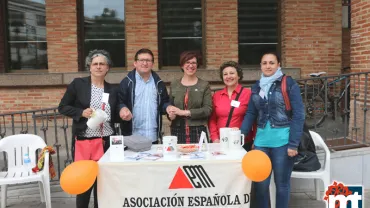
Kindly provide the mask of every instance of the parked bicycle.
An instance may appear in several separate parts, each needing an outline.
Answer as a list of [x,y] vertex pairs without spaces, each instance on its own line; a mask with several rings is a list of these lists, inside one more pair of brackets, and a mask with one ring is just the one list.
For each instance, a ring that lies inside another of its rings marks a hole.
[[[325,120],[329,115],[334,121],[338,116],[339,112],[343,122],[346,118],[348,122],[349,116],[350,92],[350,80],[348,75],[344,74],[334,78],[333,80],[329,81],[328,78],[318,79],[312,79],[310,84],[308,80],[303,81],[299,81],[301,93],[306,111],[306,123],[310,129],[320,126]],[[317,78],[326,73],[327,72],[320,72],[318,73],[312,73],[309,75],[313,78]],[[348,71],[351,67],[346,67],[342,69],[343,72]]]

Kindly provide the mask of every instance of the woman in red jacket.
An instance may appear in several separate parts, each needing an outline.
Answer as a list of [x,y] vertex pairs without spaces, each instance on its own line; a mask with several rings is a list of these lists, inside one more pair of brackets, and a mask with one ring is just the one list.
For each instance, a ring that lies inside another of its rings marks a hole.
[[[239,82],[243,77],[243,73],[240,67],[237,62],[232,61],[228,61],[223,63],[220,67],[220,79],[225,83],[225,88],[216,92],[213,96],[213,111],[211,116],[209,120],[209,128],[212,142],[219,143],[220,141],[219,129],[223,127],[235,127],[240,128],[246,112],[251,94],[251,90],[248,88],[244,88]],[[253,139],[255,135],[255,128],[252,129],[247,136],[244,147],[248,152],[251,148]],[[233,106],[234,108],[231,116],[230,113]]]

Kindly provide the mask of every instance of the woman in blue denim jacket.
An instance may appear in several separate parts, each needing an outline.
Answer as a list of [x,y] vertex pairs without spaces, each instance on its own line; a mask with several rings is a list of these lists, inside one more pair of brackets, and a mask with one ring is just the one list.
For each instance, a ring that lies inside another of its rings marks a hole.
[[[276,186],[276,208],[288,208],[290,189],[290,179],[294,162],[294,158],[297,154],[297,150],[303,130],[305,117],[303,104],[299,86],[292,78],[287,77],[287,89],[292,109],[291,116],[286,112],[284,100],[281,89],[281,83],[283,75],[280,66],[280,59],[276,53],[272,52],[263,54],[261,61],[261,68],[262,72],[261,79],[254,84],[252,88],[252,97],[241,127],[242,134],[247,134],[257,118],[257,133],[254,142],[254,148],[265,152],[269,157],[272,163],[272,167]],[[257,208],[268,208],[270,176],[265,181],[254,183],[256,198]]]

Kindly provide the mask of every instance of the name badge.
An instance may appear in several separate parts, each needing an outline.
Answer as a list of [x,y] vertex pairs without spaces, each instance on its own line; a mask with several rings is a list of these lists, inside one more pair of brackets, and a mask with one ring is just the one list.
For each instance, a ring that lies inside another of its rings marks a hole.
[[231,102],[231,106],[238,108],[240,106],[240,102],[238,101],[232,100]]
[[102,99],[102,103],[108,103],[109,97],[109,93],[103,93]]

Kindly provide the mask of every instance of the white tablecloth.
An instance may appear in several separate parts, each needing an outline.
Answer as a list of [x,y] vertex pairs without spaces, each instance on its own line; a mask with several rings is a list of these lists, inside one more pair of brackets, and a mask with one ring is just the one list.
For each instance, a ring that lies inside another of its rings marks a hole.
[[[110,157],[110,150],[108,150],[98,163],[99,164],[98,187],[98,195],[99,207],[104,208],[140,207],[238,207],[249,208],[250,200],[251,181],[243,174],[241,166],[241,161],[246,152],[241,148],[237,150],[229,151],[224,155],[213,155],[212,153],[219,151],[219,144],[210,144],[210,150],[208,156],[204,158],[192,159],[173,156],[169,158],[161,158],[155,161],[142,159],[138,160],[126,158],[135,156],[139,153],[129,151],[125,151],[125,158],[112,161]],[[161,152],[161,145],[153,145],[151,150],[147,152],[152,154]]]

